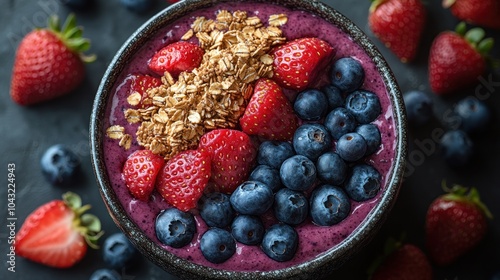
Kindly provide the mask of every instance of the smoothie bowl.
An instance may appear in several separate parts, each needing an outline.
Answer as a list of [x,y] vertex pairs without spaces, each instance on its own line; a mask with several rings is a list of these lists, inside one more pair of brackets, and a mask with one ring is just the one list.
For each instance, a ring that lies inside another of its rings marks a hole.
[[90,128],[92,161],[102,197],[114,221],[144,255],[168,272],[184,278],[221,279],[305,279],[325,276],[346,262],[368,242],[384,221],[396,200],[403,175],[406,152],[406,121],[401,95],[393,74],[379,52],[357,26],[331,7],[312,1],[220,1],[186,0],[169,7],[155,16],[136,31],[117,53],[104,76],[95,99]]

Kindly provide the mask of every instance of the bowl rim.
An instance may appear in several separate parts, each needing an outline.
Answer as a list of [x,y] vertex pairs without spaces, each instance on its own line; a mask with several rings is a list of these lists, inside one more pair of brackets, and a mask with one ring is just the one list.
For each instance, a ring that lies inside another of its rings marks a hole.
[[[205,279],[281,279],[293,277],[303,279],[320,275],[315,273],[303,273],[312,271],[322,273],[328,273],[342,265],[368,243],[381,226],[396,201],[403,178],[407,153],[406,116],[402,95],[395,77],[384,57],[363,31],[350,20],[332,7],[318,1],[306,0],[274,0],[270,1],[260,0],[184,0],[167,7],[149,19],[133,33],[123,44],[113,58],[104,74],[96,94],[91,114],[89,133],[91,160],[95,177],[99,186],[99,192],[110,215],[115,223],[139,250],[151,261],[165,270],[180,277],[195,277]],[[261,272],[242,272],[221,270],[192,263],[165,250],[148,238],[142,231],[129,217],[112,188],[105,168],[103,150],[103,120],[111,90],[127,62],[127,58],[132,56],[152,36],[163,26],[196,9],[215,5],[223,2],[259,2],[272,3],[313,13],[338,27],[360,45],[373,61],[386,86],[393,111],[396,135],[395,156],[385,189],[378,202],[361,223],[344,241],[312,260],[283,269]]]

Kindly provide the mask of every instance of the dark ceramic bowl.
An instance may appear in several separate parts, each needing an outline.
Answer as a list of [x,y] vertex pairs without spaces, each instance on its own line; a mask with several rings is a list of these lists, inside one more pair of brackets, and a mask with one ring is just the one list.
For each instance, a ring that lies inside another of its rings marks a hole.
[[393,112],[394,132],[395,136],[394,147],[394,158],[379,200],[358,227],[342,242],[316,258],[301,264],[266,272],[235,272],[205,267],[177,257],[151,240],[128,215],[113,188],[105,164],[103,146],[105,139],[105,114],[113,88],[126,64],[143,45],[162,27],[192,11],[205,8],[221,2],[235,2],[227,0],[186,0],[170,6],[152,18],[131,35],[115,56],[104,75],[96,96],[91,117],[90,130],[90,138],[92,161],[97,180],[103,200],[115,222],[145,256],[168,272],[187,279],[307,279],[327,275],[347,261],[368,243],[381,226],[396,200],[403,175],[407,147],[406,140],[406,125],[404,107],[401,94],[396,81],[384,58],[363,32],[348,19],[329,6],[312,0],[284,0],[260,1],[274,3],[294,9],[304,10],[313,13],[338,27],[360,45],[373,61],[386,87]]

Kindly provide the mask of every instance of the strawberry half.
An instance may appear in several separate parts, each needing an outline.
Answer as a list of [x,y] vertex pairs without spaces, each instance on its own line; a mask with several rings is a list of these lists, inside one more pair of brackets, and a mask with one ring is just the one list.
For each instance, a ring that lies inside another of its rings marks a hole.
[[136,198],[143,201],[147,201],[154,189],[157,175],[163,166],[164,164],[164,158],[156,154],[149,150],[145,149],[143,150],[138,150],[132,153],[127,159],[123,168],[122,174],[129,192]]
[[500,29],[500,1],[496,0],[443,0],[442,3],[443,8],[449,8],[452,14],[459,19],[475,25],[497,29]]
[[102,234],[100,220],[92,214],[82,214],[91,207],[87,205],[82,206],[80,197],[74,193],[68,192],[63,195],[63,200],[53,200],[42,205],[35,210],[27,217],[16,236],[15,242],[16,246],[15,249],[17,255],[48,266],[59,268],[65,268],[70,267],[81,260],[85,255],[87,251],[87,245],[97,249],[97,240]]
[[204,51],[202,48],[195,44],[184,41],[178,41],[164,47],[155,53],[148,64],[149,68],[158,74],[163,76],[166,70],[174,77],[176,77],[182,72],[187,71],[191,71],[200,65],[203,57]]
[[132,75],[129,78],[131,81],[129,92],[129,96],[128,103],[134,106],[138,106],[141,108],[145,108],[149,107],[152,103],[152,98],[148,95],[147,90],[157,87],[161,86],[162,82],[160,78],[151,76],[149,75],[138,74]]
[[247,106],[243,115],[240,119],[240,124],[242,131],[250,135],[257,135],[268,140],[277,140],[284,141],[291,140],[296,129],[297,129],[299,122],[290,102],[283,93],[281,88],[275,81],[261,77],[257,82],[254,88],[254,92]]
[[196,207],[199,199],[202,195],[205,188],[210,178],[211,172],[211,163],[209,154],[200,150],[186,150],[171,158],[165,165],[158,175],[156,187],[158,191],[161,195],[168,203],[182,211],[187,211]]

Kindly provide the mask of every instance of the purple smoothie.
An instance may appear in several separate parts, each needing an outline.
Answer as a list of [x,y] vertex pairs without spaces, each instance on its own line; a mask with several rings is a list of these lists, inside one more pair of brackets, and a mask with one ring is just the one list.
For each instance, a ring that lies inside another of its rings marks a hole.
[[[177,249],[162,245],[155,236],[155,218],[161,210],[170,207],[158,193],[154,192],[149,202],[144,202],[134,199],[129,193],[121,176],[122,167],[128,155],[140,148],[135,141],[127,152],[116,141],[105,137],[104,144],[105,163],[112,186],[129,216],[145,234],[165,249],[180,257],[201,265],[225,270],[248,271],[267,271],[285,268],[311,260],[324,253],[341,242],[355,230],[378,202],[383,191],[393,164],[396,137],[393,116],[393,110],[381,76],[374,64],[364,50],[353,42],[343,31],[318,17],[304,11],[293,11],[286,8],[270,4],[226,3],[193,13],[160,30],[152,40],[138,52],[125,69],[115,86],[107,110],[104,128],[114,125],[124,126],[127,134],[134,135],[138,125],[129,125],[122,112],[129,107],[127,100],[127,75],[140,73],[145,74],[154,74],[147,68],[147,62],[157,50],[166,45],[179,40],[190,27],[195,18],[200,16],[215,19],[217,12],[224,9],[229,11],[246,10],[250,16],[257,15],[265,24],[270,15],[283,13],[288,16],[288,23],[280,27],[289,40],[302,37],[318,37],[330,43],[336,51],[336,59],[348,56],[354,57],[361,61],[366,75],[362,88],[378,94],[382,107],[382,113],[373,123],[378,126],[382,137],[382,144],[378,151],[365,160],[382,174],[382,188],[378,195],[372,199],[361,203],[352,201],[350,215],[339,224],[328,227],[315,226],[309,220],[296,227],[299,237],[299,245],[295,258],[286,262],[278,262],[271,259],[262,252],[259,246],[250,246],[237,243],[236,253],[228,260],[221,264],[210,263],[204,258],[199,247],[199,241],[207,226],[196,212],[197,233],[191,243],[183,248]],[[273,223],[271,216],[264,221],[267,226]]]

